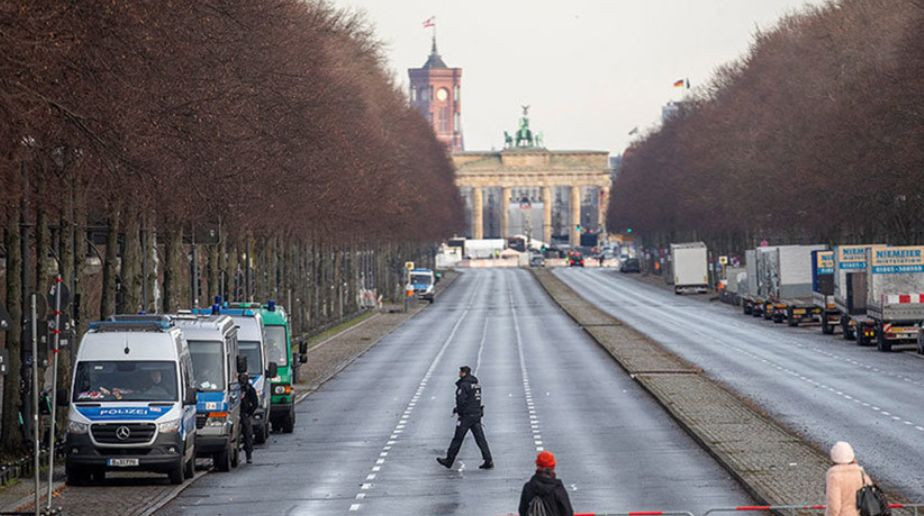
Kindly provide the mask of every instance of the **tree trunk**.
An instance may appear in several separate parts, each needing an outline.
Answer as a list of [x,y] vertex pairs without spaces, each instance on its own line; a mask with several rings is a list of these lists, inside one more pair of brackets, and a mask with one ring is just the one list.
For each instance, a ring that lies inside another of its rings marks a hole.
[[108,225],[106,245],[105,258],[103,269],[103,276],[102,293],[100,305],[100,318],[104,319],[112,315],[115,315],[117,310],[116,303],[118,267],[118,258],[119,254],[118,241],[120,213],[118,208],[112,207],[108,221]]
[[123,295],[123,311],[127,313],[137,313],[144,309],[141,294],[143,278],[142,273],[142,266],[143,254],[140,235],[140,215],[132,211],[127,211],[125,215],[124,252],[121,264],[121,272]]
[[182,229],[177,228],[166,231],[165,236],[163,294],[163,313],[175,313],[177,309],[182,301],[183,284],[181,267],[183,246],[182,244],[183,234]]
[[20,250],[20,242],[21,236],[19,223],[14,215],[9,220],[4,236],[4,241],[7,252],[6,261],[6,298],[5,303],[13,325],[6,334],[6,347],[9,352],[8,372],[3,378],[2,445],[5,451],[18,451],[23,443],[18,417],[21,406],[20,392],[21,370],[21,353],[23,310],[22,283],[19,273],[23,265]]

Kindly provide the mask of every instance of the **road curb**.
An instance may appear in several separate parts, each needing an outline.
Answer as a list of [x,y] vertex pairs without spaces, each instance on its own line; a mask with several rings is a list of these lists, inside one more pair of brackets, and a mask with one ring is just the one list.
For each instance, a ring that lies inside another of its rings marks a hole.
[[195,476],[187,482],[175,487],[174,489],[162,495],[152,504],[139,513],[139,516],[150,516],[162,508],[175,498],[186,489],[191,486],[201,478],[207,475],[210,471],[207,470],[203,471],[197,472]]
[[[824,499],[824,474],[829,465],[827,457],[806,441],[754,408],[731,391],[632,328],[594,306],[549,271],[533,270],[534,276],[552,300],[579,325],[590,338],[604,349],[625,372],[656,400],[663,409],[759,503],[776,505],[794,503],[816,502]],[[656,359],[637,355],[650,352]],[[666,365],[655,369],[651,366],[657,362]]]

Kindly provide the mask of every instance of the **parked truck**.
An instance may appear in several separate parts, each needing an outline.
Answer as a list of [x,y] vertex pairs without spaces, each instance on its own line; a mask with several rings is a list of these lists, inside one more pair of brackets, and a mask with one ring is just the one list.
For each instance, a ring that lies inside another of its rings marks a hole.
[[906,246],[904,247],[884,247],[867,249],[866,255],[869,265],[866,276],[867,280],[867,316],[857,325],[857,338],[859,343],[866,344],[869,337],[875,336],[878,351],[886,352],[891,351],[893,345],[903,343],[916,343],[919,331],[924,321],[924,246]]
[[865,244],[861,245],[844,245],[835,247],[834,301],[839,320],[839,324],[842,330],[842,337],[846,340],[853,340],[857,338],[856,329],[857,321],[866,317],[867,292],[867,271],[868,267],[867,254],[869,249],[884,247],[880,244],[872,245]]
[[746,269],[743,267],[729,267],[725,267],[725,272],[724,287],[720,294],[720,301],[736,306],[740,304],[741,287],[746,281]]
[[692,242],[690,243],[674,243],[670,245],[672,277],[675,294],[680,295],[684,293],[708,293],[708,269],[707,246],[701,242]]
[[[771,298],[771,289],[773,277],[774,262],[779,246],[765,246],[746,252],[746,256],[748,272],[748,294],[744,301],[746,307],[745,312],[756,317],[762,317],[769,320],[773,317],[774,304]],[[748,306],[751,312],[747,311]]]
[[812,251],[812,292],[814,305],[821,310],[820,317],[822,329],[823,334],[832,334],[841,317],[834,302],[834,276],[835,266],[834,251],[819,251]]
[[759,311],[755,311],[758,305],[758,284],[757,261],[757,249],[753,249],[745,251],[745,268],[746,272],[745,283],[739,286],[739,296],[741,300],[742,311],[746,315],[750,315],[757,316],[761,315]]
[[769,275],[768,284],[770,318],[777,323],[787,322],[788,326],[796,326],[803,322],[818,320],[822,310],[814,305],[812,293],[812,252],[826,250],[825,245],[793,245],[791,246],[778,246],[775,251],[766,253],[766,268]]

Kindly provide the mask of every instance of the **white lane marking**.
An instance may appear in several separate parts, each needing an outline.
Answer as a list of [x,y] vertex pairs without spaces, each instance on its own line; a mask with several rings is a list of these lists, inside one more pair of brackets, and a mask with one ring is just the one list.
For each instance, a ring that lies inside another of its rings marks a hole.
[[[751,358],[770,365],[775,368],[812,385],[830,392],[846,399],[858,402],[857,397],[848,395],[831,387],[810,379],[794,371],[782,367],[748,350],[728,342],[727,347]],[[644,294],[626,290],[623,286],[615,284],[615,280],[604,278],[603,283],[613,285],[613,290],[624,296],[634,296],[640,299],[649,301],[653,299]],[[791,339],[779,339],[798,348],[817,352],[826,356],[840,360],[845,360],[837,354],[825,351],[813,346],[805,345]],[[924,386],[924,384],[898,374],[881,371],[876,367],[865,365],[866,369],[877,372],[918,385]],[[869,407],[873,410],[887,416],[893,415],[886,412],[878,406],[873,406],[868,403],[861,402],[864,407]],[[667,315],[665,316],[681,323],[688,322],[677,316]],[[697,330],[693,330],[694,333],[699,333],[705,337],[710,338],[708,334],[701,333]],[[738,327],[745,327],[734,320],[734,325]],[[644,313],[636,314],[643,318],[648,318]],[[607,311],[606,306],[601,306],[602,310]],[[587,287],[588,279],[583,286]],[[903,418],[892,418],[897,421]],[[576,280],[578,284],[583,280]]]
[[[386,462],[389,452],[394,444],[396,444],[400,434],[404,432],[409,415],[412,411],[414,406],[422,394],[437,365],[455,336],[458,329],[470,311],[478,290],[475,284],[472,288],[472,294],[469,298],[465,308],[453,326],[450,332],[419,383],[416,391],[407,405],[403,414],[399,419],[387,442],[371,470],[374,471],[366,476],[366,480],[374,480]],[[361,492],[373,489],[374,484],[367,482],[360,485]],[[349,511],[354,512],[359,510],[362,504],[351,504]],[[357,493],[356,499],[364,498],[364,493]],[[435,400],[435,395],[430,398]]]
[[477,376],[482,362],[482,357],[487,335],[488,325],[487,323],[488,319],[486,315],[480,340],[479,347],[477,354],[476,363],[474,374]]
[[539,430],[539,421],[532,397],[528,371],[527,371],[520,328],[512,293],[508,290],[508,299],[511,311],[514,327],[522,380],[530,425],[533,436],[534,445],[537,452],[544,451],[544,445]]

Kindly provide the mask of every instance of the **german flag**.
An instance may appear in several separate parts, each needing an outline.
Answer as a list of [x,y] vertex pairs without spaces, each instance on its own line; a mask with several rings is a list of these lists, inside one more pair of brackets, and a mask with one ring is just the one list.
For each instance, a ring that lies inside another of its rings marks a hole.
[[679,80],[678,80],[673,83],[673,87],[684,87],[686,83],[686,79],[681,79]]

